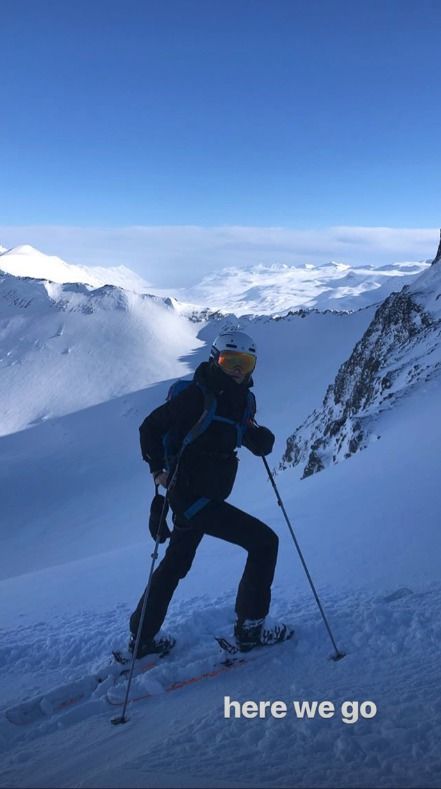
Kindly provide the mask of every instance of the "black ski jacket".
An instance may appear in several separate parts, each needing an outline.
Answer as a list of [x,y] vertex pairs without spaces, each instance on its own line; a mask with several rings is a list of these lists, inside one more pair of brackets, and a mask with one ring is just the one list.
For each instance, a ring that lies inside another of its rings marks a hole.
[[[203,412],[205,401],[203,389],[213,392],[217,400],[216,415],[241,422],[247,405],[248,391],[253,384],[251,379],[239,385],[212,362],[203,362],[196,370],[192,384],[177,395],[156,409],[145,419],[140,428],[140,440],[143,459],[148,463],[152,474],[165,469],[163,437],[168,431],[173,431],[177,445],[181,444],[183,439],[198,420]],[[178,470],[169,497],[172,508],[181,515],[193,502],[201,497],[222,501],[228,497],[234,485],[238,462],[236,453],[237,433],[234,425],[214,420],[203,433],[186,447],[180,458]],[[272,451],[274,436],[267,428],[258,426],[250,419],[242,441],[243,445],[256,455],[267,455]]]

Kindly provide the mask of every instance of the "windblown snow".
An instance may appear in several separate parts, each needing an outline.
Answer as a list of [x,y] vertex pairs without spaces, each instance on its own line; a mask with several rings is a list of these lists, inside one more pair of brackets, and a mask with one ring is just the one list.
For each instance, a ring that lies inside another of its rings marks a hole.
[[[269,523],[280,536],[279,561],[273,590],[272,617],[295,625],[295,639],[259,654],[253,662],[171,692],[160,692],[171,684],[211,671],[220,657],[214,635],[232,635],[235,591],[246,558],[240,549],[205,536],[190,574],[180,583],[165,623],[178,640],[174,651],[155,668],[133,680],[134,695],[151,691],[151,697],[129,705],[129,723],[111,727],[112,708],[108,702],[109,677],[97,685],[90,678],[107,675],[110,650],[125,647],[129,615],[143,588],[151,561],[152,543],[146,527],[152,484],[139,452],[138,427],[145,415],[163,401],[171,380],[191,373],[206,356],[219,329],[237,318],[176,309],[173,301],[109,284],[56,282],[18,272],[2,274],[0,285],[1,428],[0,451],[3,629],[0,639],[2,714],[0,721],[1,785],[7,787],[440,787],[439,742],[441,727],[439,650],[441,629],[438,613],[441,600],[439,512],[440,377],[434,374],[407,388],[378,415],[364,450],[303,480],[291,466],[275,478],[344,660],[329,661],[333,649],[261,461],[241,450],[240,471],[231,501]],[[302,311],[282,317],[267,315],[241,317],[240,326],[256,338],[259,356],[255,379],[259,423],[271,426],[278,437],[270,464],[278,467],[289,436],[319,405],[333,380],[378,318],[378,308],[361,300],[352,312]],[[406,294],[435,320],[439,306],[440,268],[426,264],[414,270]],[[285,701],[289,713],[283,718],[224,718],[224,697],[239,701]],[[294,713],[294,701],[332,701],[337,714],[330,718],[299,719]],[[10,722],[3,712],[43,694],[35,723],[20,726]],[[345,723],[341,711],[344,702],[372,702],[375,716]],[[409,337],[399,333],[400,314],[395,314],[393,359],[410,358]],[[273,269],[274,300],[286,285],[281,270]],[[432,333],[433,353],[424,345],[430,361],[439,353],[439,335]],[[81,702],[68,704],[80,687],[85,695]],[[218,305],[233,307],[224,294],[217,293]],[[55,712],[53,700],[61,695],[66,705]],[[389,277],[402,286],[403,270]],[[259,292],[257,302],[271,303]]]

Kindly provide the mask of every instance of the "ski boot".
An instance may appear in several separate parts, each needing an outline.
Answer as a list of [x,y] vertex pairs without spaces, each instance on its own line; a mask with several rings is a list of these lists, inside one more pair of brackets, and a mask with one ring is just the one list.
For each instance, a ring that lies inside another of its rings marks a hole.
[[242,652],[246,652],[256,647],[273,645],[289,639],[294,634],[294,629],[285,624],[277,624],[264,626],[265,618],[255,620],[237,620],[234,629],[234,635],[238,649]]
[[[169,636],[156,637],[143,642],[144,641],[140,641],[135,659],[139,659],[151,654],[157,654],[161,657],[163,657],[169,653],[176,643],[175,639]],[[136,642],[136,636],[132,633],[129,640],[128,648],[129,652],[133,654]]]

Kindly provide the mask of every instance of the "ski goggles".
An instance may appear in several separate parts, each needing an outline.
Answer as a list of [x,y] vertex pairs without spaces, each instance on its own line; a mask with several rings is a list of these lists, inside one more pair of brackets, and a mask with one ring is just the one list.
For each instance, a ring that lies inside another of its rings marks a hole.
[[231,351],[221,351],[217,360],[218,365],[224,370],[231,373],[238,369],[245,375],[252,373],[256,364],[256,359],[254,355],[243,352]]

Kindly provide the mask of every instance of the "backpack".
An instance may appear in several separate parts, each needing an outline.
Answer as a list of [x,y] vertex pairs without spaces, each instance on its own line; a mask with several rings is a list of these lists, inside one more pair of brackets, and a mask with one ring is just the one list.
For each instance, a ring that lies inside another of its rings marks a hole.
[[[217,400],[215,395],[202,384],[195,382],[204,395],[204,407],[200,418],[180,442],[170,429],[163,437],[165,466],[169,476],[168,491],[172,488],[175,481],[180,458],[186,447],[207,430],[212,421],[220,421],[230,424],[235,425],[237,433],[236,447],[239,448],[248,425],[249,421],[253,419],[256,411],[256,403],[254,394],[249,390],[247,394],[247,400],[242,419],[239,423],[225,417],[216,416]],[[166,497],[159,493],[158,485],[155,484],[155,493],[150,510],[149,527],[152,537],[162,543],[172,535],[167,523],[168,502],[165,501]],[[177,381],[169,387],[166,401],[170,401],[194,382],[186,379]],[[184,514],[188,520],[207,504],[209,499],[200,496]],[[159,528],[161,534],[157,537]]]
[[[163,437],[164,454],[166,469],[169,473],[175,471],[180,458],[186,447],[207,430],[213,421],[221,421],[235,426],[237,434],[236,447],[240,447],[250,419],[254,418],[256,411],[256,403],[254,394],[248,390],[246,404],[242,418],[240,422],[216,415],[217,401],[216,395],[200,383],[196,382],[204,397],[204,408],[200,418],[186,435],[180,444],[169,430]],[[167,396],[166,401],[171,400],[191,385],[194,381],[185,379],[177,381],[170,386]]]

